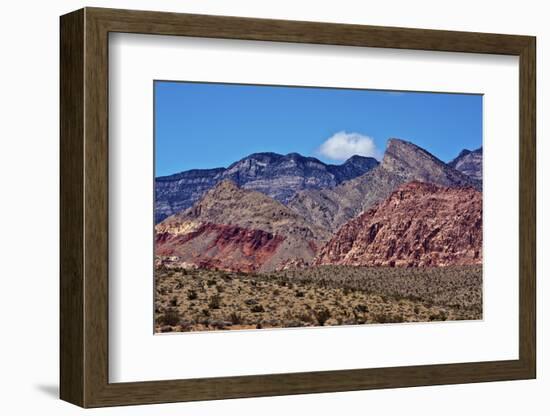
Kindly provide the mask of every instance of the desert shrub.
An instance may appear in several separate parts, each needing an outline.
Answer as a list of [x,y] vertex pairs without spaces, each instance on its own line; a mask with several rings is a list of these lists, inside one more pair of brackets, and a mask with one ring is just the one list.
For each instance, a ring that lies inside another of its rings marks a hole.
[[388,318],[390,317],[384,313],[377,313],[379,314],[375,314],[373,317],[374,322],[382,324],[387,323],[389,322]]
[[191,331],[192,327],[192,322],[186,321],[181,321],[180,324],[180,331],[183,332],[187,332]]
[[217,320],[215,321],[211,321],[210,324],[213,328],[220,330],[226,329],[226,327],[231,325],[231,323],[222,321],[221,320]]
[[376,314],[374,317],[374,321],[378,323],[400,323],[404,322],[404,317],[401,315],[396,314],[392,314],[380,313],[381,314]]
[[330,311],[326,308],[318,308],[320,309],[315,309],[313,312],[318,324],[323,327],[325,323],[329,318],[330,320],[331,315]]
[[305,294],[303,291],[299,290],[298,290],[295,292],[295,296],[298,298],[302,298],[306,295]]
[[446,312],[444,311],[439,311],[441,312],[437,313],[430,314],[429,319],[431,321],[446,321],[448,318],[448,316]]
[[196,300],[198,298],[198,294],[197,293],[194,289],[190,289],[187,293],[187,299],[190,300]]
[[220,308],[221,298],[218,294],[214,295],[209,299],[209,303],[208,304],[209,309],[218,309]]
[[237,312],[232,312],[230,315],[229,320],[233,325],[237,325],[242,324],[244,320],[241,314]]
[[257,305],[253,305],[250,310],[254,313],[261,313],[265,311],[263,306],[260,304],[255,304]]
[[215,286],[217,282],[216,281],[215,279],[207,279],[206,283],[208,287],[210,287]]
[[415,305],[414,308],[414,312],[417,316],[420,312],[420,310],[419,306]]
[[404,317],[401,315],[395,314],[391,316],[391,320],[390,323],[400,323],[404,322]]
[[160,325],[163,325],[174,326],[178,324],[180,320],[180,316],[177,310],[173,309],[167,309],[163,314],[159,316],[157,320]]
[[175,296],[171,298],[169,302],[169,305],[173,307],[177,307],[178,305],[178,300],[176,296]]
[[365,313],[369,312],[369,309],[367,305],[361,304],[359,304],[355,306],[355,310],[361,313]]

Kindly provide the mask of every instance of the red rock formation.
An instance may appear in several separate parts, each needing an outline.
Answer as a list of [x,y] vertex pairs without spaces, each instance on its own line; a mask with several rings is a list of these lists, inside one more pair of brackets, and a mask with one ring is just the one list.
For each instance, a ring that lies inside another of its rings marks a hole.
[[421,182],[411,182],[402,186],[392,193],[389,198],[343,225],[336,234],[319,252],[314,264],[332,264],[378,266],[439,266],[477,264],[482,262],[482,193],[472,188],[449,188]]
[[177,235],[166,232],[156,233],[156,256],[175,256],[189,266],[204,268],[249,272],[258,270],[277,250],[284,238],[261,230],[244,228],[234,225],[227,225],[203,223],[194,230],[187,233]]
[[195,267],[201,262],[207,267],[216,267],[222,269],[246,271],[273,271],[288,259],[299,258],[311,263],[317,252],[317,248],[324,244],[331,236],[327,230],[309,223],[303,218],[279,202],[261,193],[242,189],[230,181],[223,181],[207,192],[205,196],[192,207],[168,218],[155,226],[156,236],[157,255],[164,257],[179,257],[170,264],[180,264],[184,267]]

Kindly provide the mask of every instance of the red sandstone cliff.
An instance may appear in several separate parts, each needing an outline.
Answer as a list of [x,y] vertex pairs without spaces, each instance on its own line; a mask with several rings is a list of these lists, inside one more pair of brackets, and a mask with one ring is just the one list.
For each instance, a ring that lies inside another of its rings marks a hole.
[[384,201],[344,224],[335,235],[318,253],[315,264],[361,265],[369,266],[439,266],[477,264],[482,262],[482,193],[472,188],[449,188],[421,182],[410,182],[397,189]]

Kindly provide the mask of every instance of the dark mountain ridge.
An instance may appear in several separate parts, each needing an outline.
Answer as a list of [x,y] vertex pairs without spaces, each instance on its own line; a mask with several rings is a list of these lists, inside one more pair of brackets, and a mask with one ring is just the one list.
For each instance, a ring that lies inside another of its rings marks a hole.
[[279,201],[286,204],[299,191],[309,189],[321,189],[334,187],[345,181],[358,177],[378,165],[378,161],[372,157],[353,156],[341,165],[326,164],[313,157],[306,157],[297,153],[281,154],[267,152],[252,154],[232,164],[228,168],[200,169],[190,170],[167,176],[155,178],[155,222],[158,223],[167,217],[190,207],[197,201],[210,189],[222,181],[228,179],[244,189],[258,191]]

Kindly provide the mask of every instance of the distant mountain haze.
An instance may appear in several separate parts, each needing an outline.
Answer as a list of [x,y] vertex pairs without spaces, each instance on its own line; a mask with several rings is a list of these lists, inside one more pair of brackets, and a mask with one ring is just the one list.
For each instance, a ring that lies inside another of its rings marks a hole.
[[378,165],[378,161],[372,157],[353,156],[341,165],[326,164],[313,157],[305,157],[297,153],[282,155],[275,153],[254,153],[234,163],[227,168],[205,169],[191,170],[168,176],[155,178],[155,222],[158,223],[167,217],[190,207],[197,201],[210,189],[222,181],[228,179],[244,189],[258,191],[285,204],[299,191],[309,189],[321,189],[334,187],[345,181],[358,177]]

